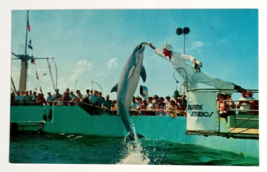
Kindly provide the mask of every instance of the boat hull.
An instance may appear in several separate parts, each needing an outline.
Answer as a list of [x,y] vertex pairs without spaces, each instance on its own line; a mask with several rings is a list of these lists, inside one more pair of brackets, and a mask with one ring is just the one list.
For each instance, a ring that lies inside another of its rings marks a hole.
[[[74,133],[86,135],[97,135],[111,137],[122,136],[126,136],[127,134],[120,116],[104,114],[105,115],[91,115],[78,106],[11,106],[11,123],[32,122],[38,122],[43,121],[44,114],[49,115],[52,111],[52,116],[51,120],[44,123],[42,130],[49,133]],[[247,156],[259,157],[259,140],[226,138],[217,136],[211,136],[207,137],[195,135],[186,135],[186,117],[180,117],[172,118],[168,116],[131,116],[130,118],[133,122],[137,131],[148,139],[165,140],[187,144],[192,144],[205,146],[211,148],[233,152]],[[221,126],[227,127],[227,124],[221,119]]]

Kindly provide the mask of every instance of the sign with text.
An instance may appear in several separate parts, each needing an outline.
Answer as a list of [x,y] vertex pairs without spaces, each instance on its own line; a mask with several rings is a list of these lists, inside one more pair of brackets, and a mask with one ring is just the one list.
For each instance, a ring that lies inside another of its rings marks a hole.
[[217,110],[217,106],[216,108],[217,100],[216,102],[218,92],[206,91],[190,91],[188,92],[187,111],[187,130],[194,131],[194,130],[213,131],[218,131]]

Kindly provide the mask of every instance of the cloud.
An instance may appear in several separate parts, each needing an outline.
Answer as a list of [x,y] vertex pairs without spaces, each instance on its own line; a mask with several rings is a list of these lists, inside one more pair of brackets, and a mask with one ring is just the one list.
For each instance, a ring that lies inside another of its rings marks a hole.
[[217,41],[217,44],[225,43],[227,39],[225,38],[223,39],[221,39]]
[[93,69],[93,65],[92,62],[89,62],[85,60],[81,60],[77,62],[74,69],[72,70],[72,74],[70,76],[68,80],[70,81],[74,81],[75,80],[81,76],[86,72],[88,72],[92,70]]
[[113,59],[109,59],[107,63],[107,65],[109,69],[113,68],[117,68],[118,66],[118,62],[117,64],[116,58],[111,58]]
[[197,42],[193,42],[192,45],[192,49],[197,49],[203,46],[203,42],[201,41],[195,41]]

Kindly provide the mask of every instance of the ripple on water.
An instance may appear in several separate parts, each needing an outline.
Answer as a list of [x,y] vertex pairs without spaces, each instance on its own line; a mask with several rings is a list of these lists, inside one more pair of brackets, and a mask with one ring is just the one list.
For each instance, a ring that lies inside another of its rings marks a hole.
[[10,163],[41,163],[64,164],[115,164],[119,163],[130,164],[142,164],[165,165],[220,165],[255,166],[259,166],[259,158],[245,157],[241,155],[230,152],[212,149],[201,146],[198,146],[190,144],[183,144],[166,141],[150,140],[140,139],[140,150],[129,152],[129,150],[123,143],[124,137],[111,137],[87,136],[72,134],[68,134],[26,133],[21,133],[18,135],[10,137]]

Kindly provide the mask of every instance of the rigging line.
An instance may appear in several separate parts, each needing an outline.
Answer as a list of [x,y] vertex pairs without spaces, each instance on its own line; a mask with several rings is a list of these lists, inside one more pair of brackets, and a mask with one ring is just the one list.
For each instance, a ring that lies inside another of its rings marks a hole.
[[47,57],[47,61],[50,75],[52,82],[54,90],[56,91],[56,90],[53,78],[51,70],[51,66],[49,65],[49,61]]
[[14,84],[14,82],[12,77],[11,75],[11,80],[13,88],[15,91],[16,93],[16,88]]
[[77,80],[76,80],[75,84],[74,91],[76,90]]
[[247,130],[252,129],[258,129],[253,127],[258,127],[260,125],[256,125],[251,128],[248,128],[243,130],[237,133],[241,133]]
[[75,79],[74,81],[70,82],[67,86],[68,87],[76,81]]
[[[40,78],[39,77],[37,68],[36,63],[34,63],[35,65],[36,72],[38,76],[38,82],[41,88]],[[40,90],[41,90],[41,89],[40,88]]]
[[58,78],[57,66],[53,58],[51,63],[52,65],[52,61],[54,63],[56,71],[56,90],[57,88],[57,80],[58,82],[57,78]]
[[251,116],[237,126],[230,131],[229,132],[233,131],[235,129],[240,126],[244,123],[250,119],[254,116],[256,115],[251,115]]

